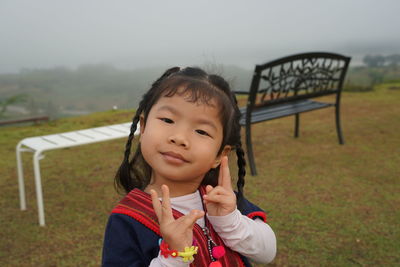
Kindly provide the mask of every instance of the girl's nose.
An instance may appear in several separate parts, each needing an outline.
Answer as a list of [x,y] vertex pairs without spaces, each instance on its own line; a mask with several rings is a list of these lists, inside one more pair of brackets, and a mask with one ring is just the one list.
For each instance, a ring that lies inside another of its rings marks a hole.
[[189,143],[188,140],[181,135],[174,134],[176,135],[171,135],[169,138],[169,142],[185,148],[187,148],[189,147]]

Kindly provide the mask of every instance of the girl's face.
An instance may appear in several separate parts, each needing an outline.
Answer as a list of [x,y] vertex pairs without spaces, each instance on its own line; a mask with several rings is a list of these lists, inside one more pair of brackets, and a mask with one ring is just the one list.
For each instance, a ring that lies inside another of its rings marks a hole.
[[[211,168],[215,168],[219,165],[221,156],[229,151],[228,146],[221,155],[217,155],[221,145],[223,136],[223,129],[218,114],[218,109],[210,105],[199,103],[188,102],[183,95],[176,94],[171,97],[161,97],[151,109],[145,122],[141,118],[141,151],[143,156],[146,161],[152,168],[152,177],[156,183],[164,181],[173,182],[201,182],[204,176]],[[212,100],[210,104],[214,104]]]

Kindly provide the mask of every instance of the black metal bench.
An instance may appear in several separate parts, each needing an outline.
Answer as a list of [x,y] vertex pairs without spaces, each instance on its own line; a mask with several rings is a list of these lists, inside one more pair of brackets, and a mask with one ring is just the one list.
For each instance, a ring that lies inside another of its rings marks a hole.
[[[251,84],[250,91],[236,91],[237,94],[248,94],[247,105],[241,108],[242,117],[239,123],[246,128],[246,143],[249,162],[252,175],[257,174],[254,158],[251,136],[251,124],[293,115],[295,116],[295,127],[294,136],[298,138],[299,128],[299,114],[303,112],[334,106],[335,108],[336,126],[339,143],[344,144],[340,123],[340,99],[343,83],[348,67],[350,61],[350,57],[332,53],[314,52],[316,53],[306,53],[294,55],[282,58],[260,65],[256,65]],[[326,103],[313,99],[327,95],[336,95],[336,99],[334,103]]]

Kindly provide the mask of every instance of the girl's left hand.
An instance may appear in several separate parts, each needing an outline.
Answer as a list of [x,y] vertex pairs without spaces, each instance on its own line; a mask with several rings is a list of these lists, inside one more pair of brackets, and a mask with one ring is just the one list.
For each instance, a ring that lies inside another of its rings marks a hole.
[[218,184],[215,188],[210,185],[207,185],[206,190],[206,195],[203,196],[204,202],[206,206],[208,214],[212,216],[222,216],[227,215],[233,212],[236,208],[236,196],[232,189],[231,179],[228,162],[228,156],[223,156],[221,162],[220,169],[219,173]]

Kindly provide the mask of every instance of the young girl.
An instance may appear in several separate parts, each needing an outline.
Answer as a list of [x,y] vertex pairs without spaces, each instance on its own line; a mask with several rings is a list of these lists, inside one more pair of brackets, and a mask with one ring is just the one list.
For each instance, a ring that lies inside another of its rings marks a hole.
[[[113,210],[108,222],[104,240],[102,266],[233,266],[251,266],[249,260],[266,263],[274,259],[276,251],[276,239],[273,231],[266,223],[266,215],[262,210],[244,198],[243,193],[245,170],[245,160],[241,142],[239,119],[240,115],[236,99],[227,82],[217,75],[210,75],[197,68],[171,68],[164,73],[144,96],[133,119],[131,131],[126,146],[124,159],[116,175],[116,186],[128,193]],[[238,169],[237,194],[232,189],[227,156],[231,150],[236,150]],[[140,142],[132,159],[130,159],[132,142],[136,126],[140,122]]]

